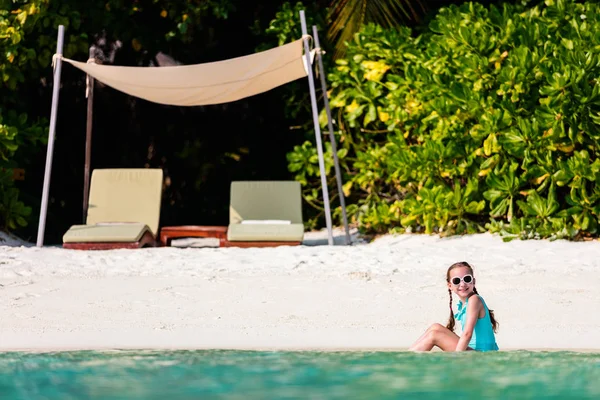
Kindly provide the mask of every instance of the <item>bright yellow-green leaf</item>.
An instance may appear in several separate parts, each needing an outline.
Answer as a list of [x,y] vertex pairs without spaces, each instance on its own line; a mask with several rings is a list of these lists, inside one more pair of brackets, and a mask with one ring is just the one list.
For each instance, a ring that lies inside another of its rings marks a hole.
[[343,192],[346,197],[347,197],[350,195],[353,184],[353,181],[347,181],[343,186]]
[[327,114],[325,110],[322,110],[319,114],[319,122],[320,126],[326,126],[328,121],[327,120]]
[[353,100],[352,103],[345,108],[346,112],[351,113],[356,110],[359,106],[359,105],[356,100]]
[[390,69],[390,66],[381,61],[364,61],[360,64],[366,71],[364,75],[365,79],[372,81],[380,81],[381,77]]
[[488,169],[481,170],[477,175],[482,177],[487,175],[491,172],[492,168],[488,168]]
[[483,145],[485,155],[490,156],[491,154],[499,152],[501,148],[500,147],[498,143],[496,134],[492,132],[484,142],[484,147]]
[[379,117],[380,121],[385,123],[385,122],[389,120],[390,116],[387,112],[381,111],[379,111]]
[[32,3],[29,8],[28,13],[29,15],[33,15],[39,12],[40,10],[38,6],[34,3]]
[[332,108],[336,108],[345,106],[346,104],[345,98],[346,99],[344,91],[330,101],[330,105]]
[[566,153],[570,153],[574,151],[574,145],[572,144],[567,145],[563,144],[557,144],[556,147],[559,150]]
[[377,114],[376,107],[373,105],[371,103],[368,107],[368,111],[365,115],[363,123],[365,126],[374,121],[377,119]]
[[567,49],[572,50],[573,50],[574,46],[574,42],[572,40],[563,38],[561,42]]

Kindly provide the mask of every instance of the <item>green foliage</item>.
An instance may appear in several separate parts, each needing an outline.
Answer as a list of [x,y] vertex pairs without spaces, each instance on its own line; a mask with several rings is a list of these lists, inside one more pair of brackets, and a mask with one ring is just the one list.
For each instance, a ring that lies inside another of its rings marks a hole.
[[26,219],[31,213],[31,208],[24,205],[24,203],[18,199],[19,193],[18,189],[4,184],[5,181],[12,179],[12,178],[6,171],[1,173],[2,177],[0,179],[3,183],[1,184],[3,189],[0,193],[0,229],[5,230],[13,230],[19,227],[23,227],[27,225]]
[[0,3],[0,86],[2,93],[0,100],[0,229],[13,229],[27,224],[26,218],[31,214],[31,209],[27,207],[18,199],[19,191],[14,187],[13,176],[13,168],[17,167],[14,157],[20,146],[34,146],[43,142],[45,130],[42,128],[44,121],[28,121],[28,115],[24,112],[20,112],[16,110],[20,101],[17,87],[26,79],[26,74],[32,70],[37,70],[48,63],[51,57],[47,47],[50,43],[44,42],[44,37],[39,38],[39,46],[35,48],[26,43],[26,38],[34,29],[35,24],[40,22],[40,18],[47,6],[47,1],[9,1],[5,0]]
[[[600,6],[595,2],[578,3],[572,0],[548,0],[534,7],[503,5],[486,7],[472,2],[441,9],[425,33],[413,38],[408,28],[388,29],[369,24],[348,43],[347,54],[330,72],[331,100],[340,149],[346,155],[342,161],[353,218],[363,230],[385,232],[390,230],[450,234],[487,230],[504,234],[508,238],[579,238],[598,235],[598,219],[600,215],[600,84]],[[289,157],[294,163],[312,152],[306,146]],[[318,173],[306,172],[310,187],[318,186]]]
[[298,39],[302,37],[301,23],[299,17],[299,11],[305,10],[308,34],[312,36],[312,26],[322,24],[321,18],[323,13],[316,12],[310,12],[316,10],[307,10],[307,5],[300,1],[292,5],[290,2],[284,2],[280,8],[276,13],[274,19],[270,22],[269,26],[265,31],[266,35],[277,37],[277,47]]

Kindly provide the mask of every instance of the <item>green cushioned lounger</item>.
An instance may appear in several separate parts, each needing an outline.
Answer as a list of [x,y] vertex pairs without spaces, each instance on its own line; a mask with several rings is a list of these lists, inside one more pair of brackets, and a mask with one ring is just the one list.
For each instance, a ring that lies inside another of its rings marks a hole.
[[63,243],[85,243],[112,242],[116,243],[137,242],[148,232],[153,238],[158,233],[163,174],[161,169],[98,169],[93,171],[91,179],[88,213],[86,225],[74,225],[63,236]]
[[295,181],[239,181],[231,183],[230,217],[230,223],[228,227],[227,237],[228,241],[269,241],[278,242],[283,241],[298,242],[303,240],[304,230],[302,215],[301,190],[300,183]]
[[63,237],[63,243],[94,242],[137,242],[149,229],[146,224],[134,223],[119,224],[115,224],[79,225],[74,225],[67,231]]

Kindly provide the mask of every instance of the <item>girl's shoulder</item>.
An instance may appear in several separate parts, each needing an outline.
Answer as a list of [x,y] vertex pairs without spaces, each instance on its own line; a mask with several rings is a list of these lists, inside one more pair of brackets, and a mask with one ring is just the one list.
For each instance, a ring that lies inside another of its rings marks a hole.
[[484,302],[483,298],[478,294],[474,294],[476,295],[473,295],[467,299],[467,303],[468,309],[473,309],[481,307],[484,303]]

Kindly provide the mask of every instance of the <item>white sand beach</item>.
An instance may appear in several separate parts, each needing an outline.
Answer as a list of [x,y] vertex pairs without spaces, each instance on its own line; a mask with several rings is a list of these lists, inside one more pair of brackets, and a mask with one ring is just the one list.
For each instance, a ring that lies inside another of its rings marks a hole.
[[383,236],[370,243],[357,242],[352,246],[324,246],[324,233],[307,233],[304,246],[255,249],[199,249],[157,248],[136,250],[80,251],[51,247],[37,248],[9,238],[0,249],[0,351],[37,350],[155,348],[316,349],[405,349],[433,322],[446,323],[448,316],[448,294],[445,284],[445,271],[452,262],[466,260],[476,268],[477,289],[496,314],[500,327],[497,338],[500,349],[600,349],[600,242],[532,241],[503,242],[501,238],[489,234],[444,238],[420,235]]

